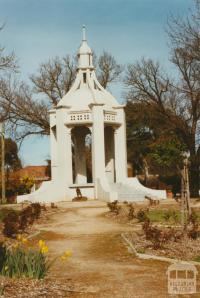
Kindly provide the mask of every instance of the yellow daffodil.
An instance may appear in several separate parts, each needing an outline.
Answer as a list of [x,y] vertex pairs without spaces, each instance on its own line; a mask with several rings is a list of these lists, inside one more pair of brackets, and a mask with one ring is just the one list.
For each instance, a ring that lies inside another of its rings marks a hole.
[[7,271],[9,267],[7,266],[5,266],[4,270]]
[[72,252],[70,250],[66,250],[62,256],[59,258],[63,261],[65,260],[68,259],[68,257],[72,256]]
[[29,241],[25,238],[22,238],[21,241],[24,245],[25,244]]
[[67,258],[68,257],[72,256],[72,252],[70,250],[66,250],[64,254]]
[[43,240],[39,240],[38,244],[41,249],[43,246],[45,246],[45,241]]
[[49,251],[47,246],[45,245],[44,244],[41,248],[41,250],[40,250],[42,254],[48,253],[48,251]]
[[68,258],[66,256],[62,256],[60,257],[62,261],[66,260]]

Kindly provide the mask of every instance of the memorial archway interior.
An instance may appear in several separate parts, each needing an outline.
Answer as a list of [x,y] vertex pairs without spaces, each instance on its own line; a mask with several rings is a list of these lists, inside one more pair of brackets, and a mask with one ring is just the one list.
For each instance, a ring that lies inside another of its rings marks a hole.
[[[72,162],[73,168],[73,184],[81,185],[93,182],[92,177],[92,143],[91,132],[89,128],[85,126],[78,126],[73,128],[71,132],[72,138],[72,146],[73,158]],[[114,138],[114,130],[112,126],[105,126],[104,131],[105,153],[105,170],[107,178],[110,183],[114,183],[116,181],[115,174],[115,161]]]
[[72,138],[72,148],[73,158],[72,162],[73,172],[73,184],[82,185],[89,183],[92,183],[92,164],[91,143],[91,132],[88,127],[82,126],[78,126],[73,128],[71,132]]

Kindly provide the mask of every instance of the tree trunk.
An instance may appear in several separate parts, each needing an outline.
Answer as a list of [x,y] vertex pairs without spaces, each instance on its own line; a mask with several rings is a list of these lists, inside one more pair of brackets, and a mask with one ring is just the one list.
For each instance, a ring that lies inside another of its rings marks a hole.
[[147,184],[149,176],[149,169],[148,164],[145,158],[143,158],[143,165],[145,178],[145,182],[144,180],[146,187],[147,185]]
[[199,181],[200,177],[199,172],[199,162],[197,154],[190,156],[190,167],[189,171],[190,177],[190,194],[192,198],[198,198],[199,196],[199,185],[200,185]]

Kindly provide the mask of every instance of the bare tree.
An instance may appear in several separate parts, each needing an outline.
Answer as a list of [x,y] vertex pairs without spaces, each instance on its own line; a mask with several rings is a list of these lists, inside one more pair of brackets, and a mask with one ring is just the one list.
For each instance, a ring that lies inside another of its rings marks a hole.
[[44,94],[52,105],[56,105],[59,100],[68,92],[74,80],[76,73],[76,66],[75,59],[72,59],[68,56],[61,59],[57,57],[53,59],[48,61],[47,63],[42,63],[40,66],[38,75],[32,75],[31,80],[34,85],[34,92]]
[[111,83],[115,82],[119,77],[123,70],[123,67],[119,64],[117,63],[115,59],[112,55],[105,51],[104,51],[102,55],[97,59],[97,77],[101,85],[105,88]]
[[14,53],[8,54],[9,55],[4,54],[5,48],[0,46],[0,70],[1,72],[7,70],[16,70],[17,66]]
[[190,166],[190,182],[192,195],[199,196],[199,177],[200,155],[200,1],[196,0],[196,10],[185,20],[181,20],[173,17],[169,22],[168,33],[171,43],[171,61],[178,69],[180,77],[177,87],[177,92],[179,93],[185,108],[184,119],[188,127],[187,142],[191,157],[190,158],[191,165]]
[[48,106],[46,102],[37,100],[35,99],[33,94],[30,90],[28,86],[23,83],[17,82],[10,78],[0,79],[0,104],[2,113],[7,121],[11,132],[14,134],[15,139],[21,140],[27,136],[32,135],[45,135],[49,134],[49,127]]
[[190,152],[190,190],[192,196],[199,197],[199,177],[200,155],[200,62],[200,2],[197,1],[195,14],[192,14],[186,21],[174,18],[169,21],[168,33],[171,43],[171,61],[177,68],[179,76],[177,80],[170,79],[162,72],[159,64],[155,63],[151,60],[143,60],[135,64],[128,66],[126,74],[125,83],[130,87],[126,98],[136,101],[143,101],[150,105],[155,104],[157,109],[163,117],[161,121],[166,121],[166,127],[167,131],[173,130],[182,140]]
[[[0,46],[0,80],[2,80],[3,76],[8,75],[12,72],[16,72],[18,68],[17,66],[16,59],[14,52],[7,54],[5,52],[5,48],[2,46]],[[8,107],[5,111],[1,105],[0,106],[0,121],[4,121],[6,118],[8,114]],[[0,26],[0,31],[3,30],[4,26]],[[1,89],[0,90],[1,93]],[[0,87],[1,88],[1,85]]]

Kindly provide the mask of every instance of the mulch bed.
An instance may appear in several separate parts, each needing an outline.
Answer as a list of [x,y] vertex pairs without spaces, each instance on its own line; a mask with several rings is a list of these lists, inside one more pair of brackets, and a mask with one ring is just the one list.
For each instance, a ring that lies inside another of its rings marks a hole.
[[[129,233],[125,233],[126,237],[133,245],[138,253],[142,253],[159,256],[178,259],[183,260],[194,261],[198,257],[200,261],[200,237],[195,240],[188,237],[182,238],[178,240],[174,241],[174,239],[169,241],[165,242],[162,247],[157,249],[153,248],[153,244],[150,240],[146,240],[142,227],[143,222],[140,223],[136,218],[129,220],[128,215],[129,207],[125,204],[119,204],[120,208],[119,213],[111,212],[110,211],[105,214],[106,217],[118,222],[128,224],[133,226],[133,232]],[[142,208],[144,211],[147,207],[150,210],[162,209],[160,207],[165,210],[169,210],[166,205],[160,205],[156,207],[149,207],[145,205],[134,204],[135,213]],[[164,228],[167,224],[167,228],[172,227],[179,230],[180,229],[179,225],[171,224],[162,222],[162,223],[157,222],[156,225],[158,227],[160,226]],[[178,209],[178,207],[175,203],[173,207],[174,210]]]
[[42,280],[29,279],[23,278],[18,279],[10,278],[0,277],[0,294],[3,287],[1,298],[6,298],[23,298],[32,297],[36,298],[43,297],[53,298],[58,297],[84,297],[90,297],[90,289],[86,286],[75,285],[67,279],[61,280],[49,278],[46,278]]
[[154,249],[151,241],[147,240],[146,241],[145,235],[138,235],[140,234],[133,232],[135,233],[126,233],[126,237],[130,240],[133,245],[138,253],[144,253],[152,255],[161,256],[183,260],[193,261],[198,257],[200,257],[200,238],[194,240],[187,237],[179,240],[177,242],[173,241],[166,242],[161,249]]

